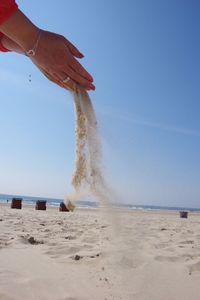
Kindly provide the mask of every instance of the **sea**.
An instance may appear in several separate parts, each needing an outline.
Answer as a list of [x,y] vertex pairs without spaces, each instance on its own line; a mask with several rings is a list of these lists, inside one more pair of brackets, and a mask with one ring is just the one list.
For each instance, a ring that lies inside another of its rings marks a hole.
[[[120,203],[116,204],[112,205],[115,206],[119,208],[124,208],[132,210],[155,210],[178,211],[199,212],[200,212],[200,208],[180,207],[163,206],[147,205],[132,204],[124,203],[118,204]],[[12,198],[21,198],[23,199],[23,203],[31,205],[35,205],[36,201],[41,200],[45,200],[47,205],[51,206],[55,206],[58,207],[63,200],[63,199],[52,198],[40,197],[35,197],[20,195],[0,194],[0,203],[4,203],[11,202]],[[97,202],[88,200],[79,200],[81,201],[76,201],[76,206],[81,208],[85,208],[98,209],[99,206]]]

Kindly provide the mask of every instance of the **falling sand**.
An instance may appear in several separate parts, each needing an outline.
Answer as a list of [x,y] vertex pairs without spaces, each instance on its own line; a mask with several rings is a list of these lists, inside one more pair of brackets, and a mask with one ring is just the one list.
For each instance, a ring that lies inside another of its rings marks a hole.
[[73,93],[74,103],[74,107],[76,119],[76,128],[75,132],[76,136],[76,148],[75,169],[74,173],[72,177],[72,184],[74,191],[72,194],[65,197],[65,202],[68,207],[73,209],[74,202],[82,197],[89,196],[94,196],[97,201],[104,206],[108,204],[110,195],[110,190],[107,185],[103,176],[101,167],[102,161],[102,150],[101,143],[98,132],[97,127],[97,122],[95,112],[92,105],[90,98],[87,92],[81,87],[77,87],[77,91]]
[[[98,132],[96,116],[88,93],[80,87],[73,93],[75,114],[76,118],[76,127],[75,131],[76,141],[76,147],[75,170],[72,179],[73,193],[65,197],[65,203],[69,210],[74,210],[75,206],[75,201],[86,196],[92,196],[97,200],[101,207],[101,211],[103,218],[108,220],[112,225],[108,230],[110,233],[110,240],[112,238],[110,249],[112,256],[108,257],[107,266],[109,265],[109,269],[115,268],[116,265],[120,264],[124,264],[124,257],[127,257],[125,252],[118,254],[117,250],[122,242],[124,236],[121,234],[123,227],[121,221],[118,216],[117,212],[112,205],[114,201],[117,197],[113,190],[109,186],[106,181],[102,169],[102,152],[101,141]],[[120,281],[125,278],[125,274],[122,272],[118,273],[118,277],[120,277]],[[103,253],[104,249],[101,250]]]

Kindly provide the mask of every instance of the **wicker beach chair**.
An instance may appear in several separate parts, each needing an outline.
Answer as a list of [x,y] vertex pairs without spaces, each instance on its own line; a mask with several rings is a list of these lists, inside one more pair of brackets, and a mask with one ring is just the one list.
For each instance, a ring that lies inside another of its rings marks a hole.
[[11,208],[14,209],[21,209],[22,207],[22,198],[12,198],[11,203]]
[[180,211],[179,214],[180,214],[180,218],[188,218],[188,212],[186,211]]
[[69,212],[69,210],[66,206],[64,202],[61,202],[59,207],[59,211],[64,212]]
[[35,209],[38,210],[46,210],[46,201],[42,200],[37,200],[36,202]]

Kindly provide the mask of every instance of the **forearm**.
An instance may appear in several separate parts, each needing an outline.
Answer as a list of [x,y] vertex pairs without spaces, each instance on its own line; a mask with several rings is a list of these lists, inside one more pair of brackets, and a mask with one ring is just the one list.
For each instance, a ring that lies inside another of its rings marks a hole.
[[10,51],[16,52],[20,54],[24,54],[24,52],[22,48],[17,44],[9,38],[8,37],[4,35],[1,40],[1,44],[2,44],[4,48]]
[[[10,18],[6,20],[3,24],[0,25],[0,31],[4,33],[10,40],[15,42],[17,44],[22,48],[24,52],[32,48],[34,42],[37,37],[39,29],[18,9],[14,14],[12,14]],[[11,51],[13,49],[7,48]],[[8,41],[8,46],[10,45]],[[4,43],[5,47],[8,47],[5,45]]]

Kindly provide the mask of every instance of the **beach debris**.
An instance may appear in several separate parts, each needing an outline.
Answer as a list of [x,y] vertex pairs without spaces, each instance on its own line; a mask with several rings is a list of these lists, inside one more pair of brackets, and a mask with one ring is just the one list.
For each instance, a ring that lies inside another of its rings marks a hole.
[[32,236],[28,238],[27,237],[27,241],[32,245],[43,244],[45,243],[43,241],[39,241],[37,240]]
[[95,254],[97,255],[91,255],[90,258],[93,258],[101,256],[100,255],[100,253]]
[[106,225],[102,225],[101,228],[103,229],[109,227]]
[[74,236],[69,236],[71,235],[67,236],[66,235],[65,239],[70,240],[75,240],[77,238]]
[[60,221],[56,223],[59,225],[63,225],[63,221]]
[[73,259],[77,261],[83,258],[83,256],[81,256],[77,254],[76,254]]

